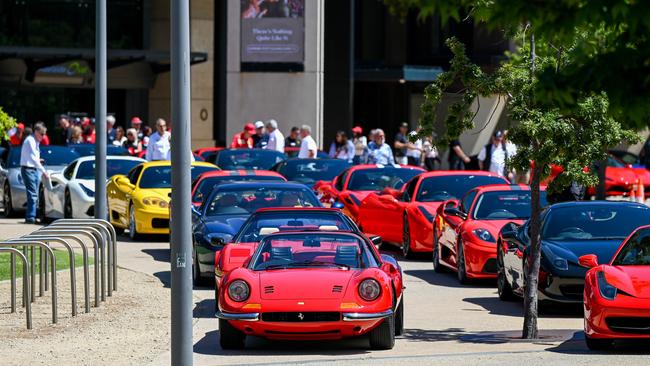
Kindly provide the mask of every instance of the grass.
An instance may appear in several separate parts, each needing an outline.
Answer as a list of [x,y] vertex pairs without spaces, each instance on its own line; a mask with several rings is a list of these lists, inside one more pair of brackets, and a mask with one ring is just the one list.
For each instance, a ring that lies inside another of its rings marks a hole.
[[[0,281],[10,279],[10,271],[11,253],[2,252],[0,255]],[[61,270],[70,268],[69,257],[68,251],[66,250],[55,249],[54,252],[55,253],[57,270]],[[16,261],[16,271],[18,279],[22,278],[22,273],[23,267],[22,262],[17,256]],[[81,254],[75,254],[75,267],[79,267],[83,265],[83,258]],[[36,273],[38,273],[40,265],[40,259],[39,250],[35,248],[36,269]],[[28,269],[30,265],[31,252],[28,248]],[[90,266],[93,262],[93,259],[89,257],[88,260]]]

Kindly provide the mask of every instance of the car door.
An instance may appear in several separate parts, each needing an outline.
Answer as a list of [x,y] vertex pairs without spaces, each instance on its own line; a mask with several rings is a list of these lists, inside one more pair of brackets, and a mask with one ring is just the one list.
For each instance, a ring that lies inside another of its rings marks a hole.
[[455,268],[457,263],[457,246],[460,227],[464,223],[467,213],[477,194],[477,190],[472,190],[465,195],[456,205],[445,203],[445,207],[439,210],[442,220],[442,227],[440,231],[440,236],[439,243],[441,250],[441,254],[440,259],[450,266]]
[[143,166],[141,165],[131,170],[125,179],[121,178],[116,178],[111,181],[115,184],[111,188],[110,194],[112,198],[110,203],[111,209],[117,217],[117,220],[125,226],[128,226],[129,208],[129,202],[132,192],[135,188],[143,170]]
[[503,262],[506,278],[515,293],[522,294],[524,289],[523,259],[528,239],[528,234],[529,222],[526,222],[525,224],[515,229],[515,235],[503,239],[504,242],[502,246],[505,250],[503,254]]
[[54,173],[50,175],[49,185],[47,180],[43,181],[46,204],[46,209],[56,215],[60,215],[61,217],[64,215],[65,193],[66,187],[69,181],[73,179],[76,172],[77,162],[71,164],[61,173]]

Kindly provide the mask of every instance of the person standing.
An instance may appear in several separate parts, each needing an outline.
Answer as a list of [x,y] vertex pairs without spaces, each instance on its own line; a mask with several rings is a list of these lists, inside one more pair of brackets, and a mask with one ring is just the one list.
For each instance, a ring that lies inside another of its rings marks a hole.
[[120,126],[118,126],[115,130],[115,137],[112,143],[112,145],[120,147],[121,145],[122,147],[124,143],[127,139],[126,138],[124,129]]
[[113,115],[109,115],[106,119],[107,133],[107,145],[112,145],[116,138],[116,131],[114,127],[116,121],[114,116]]
[[255,134],[255,126],[251,123],[246,123],[242,132],[240,132],[234,135],[230,147],[233,148],[253,148],[253,142],[252,135]]
[[335,139],[330,146],[329,157],[344,160],[350,162],[354,159],[355,153],[355,149],[354,145],[348,138],[344,131],[338,131],[336,135]]
[[70,139],[72,135],[73,129],[70,119],[67,115],[61,115],[58,122],[60,130],[60,134],[57,142],[61,145],[66,145],[70,143]]
[[[423,153],[422,144],[422,140],[418,138],[415,142],[409,143],[409,147],[406,153],[407,157],[407,161],[408,165],[413,166],[420,166],[422,161],[422,151]],[[410,136],[416,136],[419,131],[419,127],[418,131],[414,131],[410,132]]]
[[9,142],[11,146],[16,146],[21,145],[22,142],[24,137],[24,133],[25,127],[23,123],[19,122],[17,125],[8,131],[7,134],[9,137]]
[[448,157],[449,169],[452,170],[465,170],[465,164],[470,163],[471,159],[466,155],[458,139],[456,139],[451,141],[450,146]]
[[36,210],[38,206],[38,191],[40,183],[41,175],[46,179],[49,179],[49,175],[43,166],[40,159],[40,143],[46,134],[47,130],[43,122],[38,121],[34,126],[32,134],[26,137],[22,144],[20,161],[21,171],[21,175],[26,189],[27,203],[25,218],[25,223],[35,223],[36,217]]
[[484,146],[478,156],[479,166],[481,170],[489,171],[512,180],[512,173],[506,169],[506,164],[507,160],[511,155],[511,151],[507,147],[504,141],[504,136],[503,132],[499,130],[494,133],[490,143]]
[[274,150],[279,152],[284,153],[285,140],[282,132],[278,128],[277,120],[271,119],[267,121],[266,126],[268,133],[268,143],[265,148],[270,150]]
[[427,136],[423,142],[423,146],[424,166],[428,171],[432,171],[436,169],[436,162],[439,162],[438,151],[436,146],[434,145],[431,137]]
[[301,141],[300,150],[297,158],[317,158],[318,147],[315,141],[311,135],[311,127],[307,125],[302,125],[300,131]]
[[95,118],[91,118],[93,119],[88,120],[88,122],[84,129],[83,136],[84,143],[89,144],[94,144],[96,141],[96,133]]
[[355,155],[353,159],[353,164],[359,164],[367,162],[368,149],[368,145],[367,138],[363,134],[363,130],[360,126],[356,126],[352,129],[353,135],[353,139],[352,141],[355,148]]
[[[368,157],[368,164],[374,164],[391,165],[395,163],[395,161],[392,150],[389,145],[385,143],[385,132],[381,129],[374,130],[372,149],[371,147]],[[369,143],[369,147],[371,146]]]
[[133,156],[138,156],[143,150],[142,142],[138,140],[137,135],[137,131],[133,128],[129,128],[126,132],[126,139],[123,144],[123,147],[127,150],[129,154]]
[[142,130],[142,126],[143,122],[139,117],[136,116],[131,119],[131,128],[135,129],[137,135],[138,141],[142,141],[144,137],[144,134]]
[[255,128],[255,133],[252,137],[253,141],[253,147],[256,148],[265,148],[268,143],[268,136],[265,132],[265,126],[264,122],[260,121],[256,121],[254,126]]
[[167,131],[166,121],[162,118],[158,118],[156,122],[156,132],[151,135],[149,141],[148,147],[146,151],[146,160],[151,161],[163,160],[167,160],[169,156],[170,148],[170,135]]
[[407,138],[408,130],[408,125],[405,121],[399,125],[399,132],[395,136],[394,143],[395,153],[394,151],[395,160],[398,164],[405,165],[408,163],[407,153],[409,145]]

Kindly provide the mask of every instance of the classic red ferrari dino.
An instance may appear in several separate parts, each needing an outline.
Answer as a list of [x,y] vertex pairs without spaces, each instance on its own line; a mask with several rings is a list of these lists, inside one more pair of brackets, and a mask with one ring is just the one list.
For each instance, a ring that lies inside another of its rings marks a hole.
[[400,191],[393,189],[384,190],[381,194],[369,193],[359,206],[358,223],[363,232],[381,236],[383,241],[401,245],[403,253],[407,258],[413,252],[431,252],[433,247],[433,223],[436,211],[443,202],[460,198],[466,192],[478,186],[507,183],[506,179],[495,174],[482,171],[435,171],[419,175],[410,180]]
[[393,165],[377,165],[361,165],[353,166],[345,170],[331,181],[319,181],[314,184],[314,189],[321,197],[321,202],[325,203],[334,204],[338,203],[343,205],[343,211],[356,221],[360,203],[367,195],[373,192],[380,192],[386,188],[401,189],[403,185],[413,177],[425,171],[420,167]]
[[[530,188],[525,185],[491,185],[476,188],[467,192],[460,201],[450,201],[438,208],[434,231],[434,243],[433,264],[435,272],[441,272],[447,268],[455,270],[461,283],[466,283],[468,279],[489,278],[497,278],[497,259],[496,240],[502,227],[509,222],[514,222],[520,225],[530,217],[531,205],[531,197]],[[546,204],[545,191],[542,191],[541,203],[543,208]]]
[[598,265],[596,255],[584,255],[579,258],[580,264],[591,269],[587,272],[584,293],[584,328],[587,346],[593,350],[601,350],[611,347],[615,339],[650,339],[650,226],[643,226],[635,231],[625,240],[612,260],[610,264]]
[[370,240],[354,232],[316,230],[318,231],[278,232],[266,236],[242,266],[227,273],[218,289],[218,309],[216,314],[219,319],[220,343],[223,349],[243,348],[247,334],[273,339],[314,340],[338,339],[369,334],[371,349],[391,349],[394,345],[394,336],[403,333],[403,297],[402,271],[393,258],[379,253]]

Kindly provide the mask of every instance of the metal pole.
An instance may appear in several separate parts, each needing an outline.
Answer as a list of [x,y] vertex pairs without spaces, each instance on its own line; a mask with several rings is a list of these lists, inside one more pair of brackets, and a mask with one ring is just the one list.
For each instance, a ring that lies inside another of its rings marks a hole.
[[95,167],[95,198],[94,210],[95,218],[102,219],[107,219],[106,177],[107,127],[106,128],[107,106],[107,40],[106,0],[96,0],[96,33],[95,86],[95,110],[96,132]]
[[10,268],[11,278],[11,313],[15,313],[16,311],[16,293],[15,295],[16,287],[16,254],[13,250],[11,253],[11,264]]
[[190,133],[191,129],[190,120],[190,43],[189,31],[190,25],[189,0],[171,0],[171,72],[172,120],[173,124],[171,146],[172,178],[172,202],[174,202],[174,218],[171,224],[171,365],[192,365],[193,342],[192,325],[192,282],[191,277],[192,255],[191,219],[190,212],[191,203],[190,176]]
[[[11,247],[0,247],[0,252],[10,252],[12,255],[12,262],[16,257],[21,259],[23,267],[23,302],[26,309],[26,323],[27,329],[32,329],[32,322],[31,303],[28,298],[30,291],[30,285],[28,265],[28,261],[24,254],[15,248]],[[12,307],[13,312],[15,312],[15,293],[12,297],[13,304]],[[12,292],[15,288],[15,284],[12,288]],[[15,275],[12,279],[15,280]],[[15,263],[14,268],[15,270]]]

